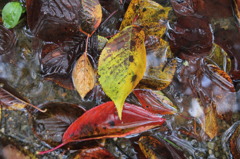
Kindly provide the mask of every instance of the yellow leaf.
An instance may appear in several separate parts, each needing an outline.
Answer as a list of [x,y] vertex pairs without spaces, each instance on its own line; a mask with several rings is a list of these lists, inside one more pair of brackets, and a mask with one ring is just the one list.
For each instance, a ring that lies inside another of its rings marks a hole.
[[146,67],[146,51],[145,47],[144,42],[145,35],[141,28],[134,26],[128,26],[109,40],[102,52],[99,59],[98,72],[100,76],[99,81],[104,91],[111,99],[115,103],[118,113],[119,118],[121,119],[122,111],[124,102],[126,98],[131,92],[143,77]]
[[98,0],[81,0],[81,4],[80,15],[81,21],[79,30],[88,36],[91,36],[96,30],[99,26],[101,22],[102,18],[102,9],[101,5]]
[[164,45],[165,40],[161,39],[166,30],[165,22],[168,16],[168,14],[171,9],[170,7],[164,7],[157,3],[151,0],[132,0],[126,12],[123,20],[121,24],[120,29],[121,30],[128,26],[133,24],[138,25],[142,27],[145,33],[146,37],[149,36],[156,36],[159,40],[159,45]]
[[82,99],[85,97],[88,92],[92,90],[95,84],[95,75],[94,70],[87,56],[87,55],[86,51],[77,61],[74,67],[72,74],[72,78],[74,86],[80,95]]

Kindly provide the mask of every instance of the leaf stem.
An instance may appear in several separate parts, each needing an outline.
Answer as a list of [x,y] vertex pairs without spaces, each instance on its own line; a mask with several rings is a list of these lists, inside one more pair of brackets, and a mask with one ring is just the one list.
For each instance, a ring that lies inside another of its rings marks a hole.
[[39,108],[38,107],[33,105],[29,103],[26,104],[34,108],[43,113],[44,113],[48,110],[46,109],[43,110]]
[[116,10],[110,14],[104,21],[104,22],[101,23],[101,27],[103,25],[105,25],[105,24],[112,16],[118,12],[118,10]]
[[90,35],[88,34],[86,39],[85,50],[84,54],[86,55],[87,53],[88,47],[88,43]]

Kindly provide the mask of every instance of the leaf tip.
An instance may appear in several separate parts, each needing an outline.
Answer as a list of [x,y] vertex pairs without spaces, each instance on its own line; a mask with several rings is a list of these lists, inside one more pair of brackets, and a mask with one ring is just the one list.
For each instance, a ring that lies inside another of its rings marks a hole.
[[117,111],[119,119],[122,120],[122,117],[123,105],[124,107],[123,103],[115,103],[115,104]]

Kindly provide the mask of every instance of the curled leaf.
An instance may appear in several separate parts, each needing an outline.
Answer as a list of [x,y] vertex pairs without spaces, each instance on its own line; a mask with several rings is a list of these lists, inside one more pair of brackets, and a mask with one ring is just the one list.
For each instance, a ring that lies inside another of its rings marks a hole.
[[84,53],[77,61],[74,67],[72,74],[72,78],[74,86],[80,95],[82,99],[85,97],[88,92],[92,90],[95,84],[95,73],[93,68],[87,56],[87,53]]
[[101,5],[98,0],[81,0],[80,16],[81,20],[80,25],[80,31],[87,35],[91,36],[96,30],[100,24],[102,19],[102,9]]
[[78,142],[91,140],[96,139],[110,138],[119,137],[123,137],[128,135],[142,132],[152,128],[158,126],[162,125],[165,120],[160,117],[149,112],[140,107],[131,104],[125,103],[124,108],[122,114],[122,120],[119,119],[113,102],[108,102],[93,108],[89,110],[80,117],[74,122],[71,125],[66,131],[63,136],[62,141],[63,143],[56,147],[52,149],[47,151],[41,152],[39,154],[47,153],[61,147],[70,142]]
[[114,102],[118,111],[119,118],[121,119],[123,106],[124,102],[126,98],[131,92],[139,82],[142,78],[145,71],[146,65],[146,52],[145,48],[144,41],[145,36],[143,31],[139,27],[135,26],[129,26],[124,29],[109,40],[102,52],[99,59],[98,72],[100,76],[99,81],[104,91]]

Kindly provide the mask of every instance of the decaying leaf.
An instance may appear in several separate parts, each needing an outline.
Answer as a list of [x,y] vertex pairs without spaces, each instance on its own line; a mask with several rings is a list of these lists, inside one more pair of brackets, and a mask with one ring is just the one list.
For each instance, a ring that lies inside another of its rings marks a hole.
[[142,26],[146,35],[146,36],[153,35],[160,37],[165,33],[166,28],[163,23],[165,19],[166,20],[168,16],[168,14],[171,9],[170,7],[164,7],[157,3],[151,0],[132,0],[125,14],[124,19],[120,27],[120,30],[122,30],[126,27],[131,25],[134,24]]
[[52,149],[47,151],[41,152],[38,154],[43,154],[57,149],[63,146],[68,143],[73,142],[78,142],[91,140],[96,139],[110,138],[119,137],[123,137],[128,135],[142,132],[158,126],[162,125],[165,120],[158,116],[153,114],[146,110],[138,106],[126,103],[124,104],[124,108],[122,114],[122,120],[119,119],[117,113],[114,103],[111,101],[100,105],[89,110],[81,116],[75,121],[71,124],[64,134],[62,140],[62,144]]
[[71,124],[80,116],[85,112],[85,110],[77,105],[73,104],[64,103],[58,102],[52,102],[44,104],[43,104],[39,106],[39,108],[49,110],[45,113],[36,110],[31,113],[34,133],[36,136],[47,143],[52,146],[55,146],[61,143],[62,137],[64,133]]
[[88,92],[92,90],[95,84],[95,73],[93,68],[87,56],[87,55],[86,51],[77,61],[74,67],[72,74],[72,78],[75,89],[77,90],[83,100],[84,96],[85,97]]
[[89,36],[91,36],[96,30],[100,24],[102,19],[102,9],[101,5],[98,0],[81,0],[80,17],[81,18],[80,25],[80,31]]
[[217,115],[216,111],[214,104],[211,105],[206,108],[205,108],[204,112],[204,116],[203,123],[201,125],[204,131],[210,138],[211,139],[212,139],[217,135],[218,131]]
[[118,113],[120,119],[121,119],[123,106],[125,99],[139,82],[142,78],[146,68],[146,52],[144,42],[144,32],[138,27],[133,25],[127,27],[110,39],[103,50],[100,56],[99,60],[98,69],[98,73],[100,76],[99,81],[104,91],[114,102],[116,106]]
[[15,47],[16,42],[16,40],[17,42],[16,37],[13,31],[7,29],[1,25],[0,26],[0,38],[1,36],[0,45],[0,55],[5,54],[7,54],[11,52]]
[[231,60],[228,55],[219,45],[215,44],[214,43],[212,50],[212,52],[208,57],[216,64],[224,71],[226,72],[230,72],[231,68]]
[[102,147],[94,147],[96,148],[84,149],[83,149],[77,152],[77,155],[72,158],[74,159],[115,159],[115,158],[106,148]]
[[[133,94],[137,97],[143,108],[153,113],[164,114],[175,114],[177,111],[176,107],[173,104],[169,99],[162,94],[159,93],[158,95],[154,93],[154,92],[150,90],[145,90],[137,89],[133,91]],[[158,98],[158,96],[161,96],[161,98]],[[164,100],[161,99],[165,98],[164,99]]]
[[237,0],[233,0],[233,8],[235,15],[235,16],[237,20],[239,25],[240,25],[240,2]]
[[184,155],[184,153],[179,151],[179,150],[175,148],[162,139],[158,139],[151,136],[142,136],[139,140],[138,142],[140,147],[146,158],[151,159],[181,159],[185,158]]
[[176,59],[172,59],[168,61],[160,64],[159,66],[148,66],[144,76],[140,83],[138,87],[143,88],[149,88],[159,90],[161,90],[165,88],[171,83],[173,78],[178,64]]
[[42,112],[44,112],[47,110],[42,110],[35,106],[31,104],[25,99],[16,91],[12,87],[7,84],[7,82],[1,79],[0,80],[0,105],[4,107],[3,108],[11,110],[21,110],[26,108],[26,106],[30,106]]

